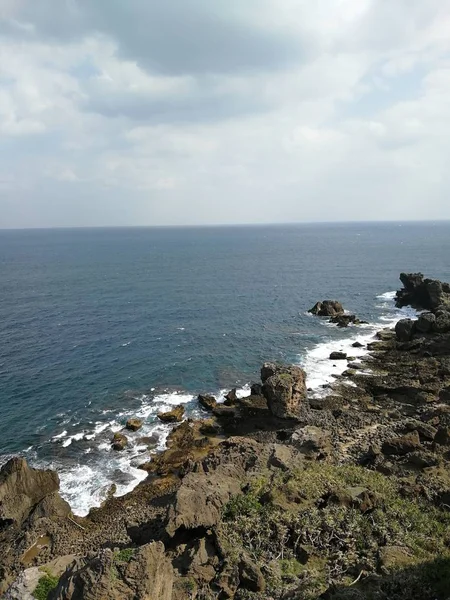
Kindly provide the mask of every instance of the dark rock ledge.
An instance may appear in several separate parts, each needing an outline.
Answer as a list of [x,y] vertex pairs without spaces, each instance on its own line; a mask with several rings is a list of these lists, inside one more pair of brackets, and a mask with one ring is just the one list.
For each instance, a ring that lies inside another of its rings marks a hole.
[[0,472],[0,598],[28,600],[36,587],[54,589],[45,594],[49,600],[222,599],[334,599],[447,600],[450,593],[450,285],[416,275],[401,275],[404,287],[397,295],[398,306],[410,305],[425,311],[416,319],[398,324],[394,332],[380,331],[360,369],[351,369],[328,388],[326,397],[308,398],[304,372],[297,367],[267,363],[261,369],[261,383],[253,384],[251,396],[240,400],[232,390],[223,405],[207,395],[198,397],[206,419],[175,424],[165,450],[142,465],[149,477],[124,498],[111,498],[83,519],[74,517],[58,492],[58,474],[30,468],[22,458],[12,459]]

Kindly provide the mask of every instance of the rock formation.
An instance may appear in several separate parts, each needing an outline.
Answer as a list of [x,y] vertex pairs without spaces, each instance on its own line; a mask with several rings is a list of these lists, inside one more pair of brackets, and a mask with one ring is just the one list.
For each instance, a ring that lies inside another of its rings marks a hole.
[[324,301],[316,303],[308,312],[314,315],[321,316],[325,316],[334,317],[338,315],[343,315],[345,311],[342,304],[335,300],[324,300]]

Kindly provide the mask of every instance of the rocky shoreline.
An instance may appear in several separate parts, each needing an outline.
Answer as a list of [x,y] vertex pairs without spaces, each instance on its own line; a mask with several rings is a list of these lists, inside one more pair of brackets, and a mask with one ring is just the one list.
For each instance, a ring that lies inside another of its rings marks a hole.
[[[22,458],[11,459],[0,471],[0,596],[6,599],[95,600],[252,598],[257,599],[338,599],[447,600],[450,596],[450,285],[415,274],[401,274],[403,289],[397,293],[397,304],[423,310],[416,320],[401,320],[393,330],[380,330],[364,358],[357,362],[350,356],[334,356],[329,360],[347,360],[348,367],[320,398],[309,398],[303,370],[296,366],[265,364],[261,370],[261,383],[253,384],[250,396],[240,399],[231,391],[222,405],[206,395],[198,398],[206,419],[175,424],[165,450],[140,467],[148,471],[147,479],[125,497],[111,498],[84,518],[75,517],[58,492],[59,481],[56,472],[32,470]],[[359,324],[356,317],[349,320],[340,303],[317,303],[314,314],[334,318],[337,325]],[[184,418],[180,411],[160,416],[172,423]],[[128,429],[140,427],[138,422],[129,422]],[[118,451],[125,440],[116,439]]]

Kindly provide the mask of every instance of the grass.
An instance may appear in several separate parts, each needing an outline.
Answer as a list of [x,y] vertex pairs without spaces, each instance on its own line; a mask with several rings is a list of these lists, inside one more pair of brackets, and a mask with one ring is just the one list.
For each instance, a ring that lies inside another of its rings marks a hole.
[[59,578],[46,573],[45,575],[40,578],[36,588],[33,593],[34,598],[37,600],[48,600],[49,593],[56,588],[59,581]]
[[133,557],[135,553],[135,549],[133,548],[125,548],[114,552],[114,554],[113,559],[115,563],[129,563]]
[[[450,513],[443,510],[424,500],[401,496],[396,480],[357,466],[337,466],[315,463],[306,463],[305,468],[295,470],[270,479],[260,479],[250,484],[246,492],[231,499],[223,512],[223,532],[228,545],[238,554],[240,549],[246,551],[261,565],[272,565],[267,569],[273,586],[279,586],[284,581],[297,580],[303,583],[302,598],[315,598],[331,585],[342,585],[355,579],[361,572],[374,573],[379,571],[379,549],[385,546],[400,546],[408,549],[413,568],[449,555],[450,543]],[[374,500],[373,508],[364,513],[358,506],[336,500],[354,487],[366,488]],[[306,547],[308,560],[304,560]],[[428,571],[424,570],[423,579]]]

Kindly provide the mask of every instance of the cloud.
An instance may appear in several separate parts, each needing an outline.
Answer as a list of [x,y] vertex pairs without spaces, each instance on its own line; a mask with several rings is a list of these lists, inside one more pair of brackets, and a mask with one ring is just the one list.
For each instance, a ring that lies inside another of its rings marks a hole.
[[4,158],[0,167],[0,226],[160,224],[421,218],[450,218],[450,182],[446,160],[450,150],[450,11],[447,2],[351,0],[308,2],[304,0],[250,0],[241,3],[174,0],[169,3],[109,0],[3,0],[0,9],[0,149]]

